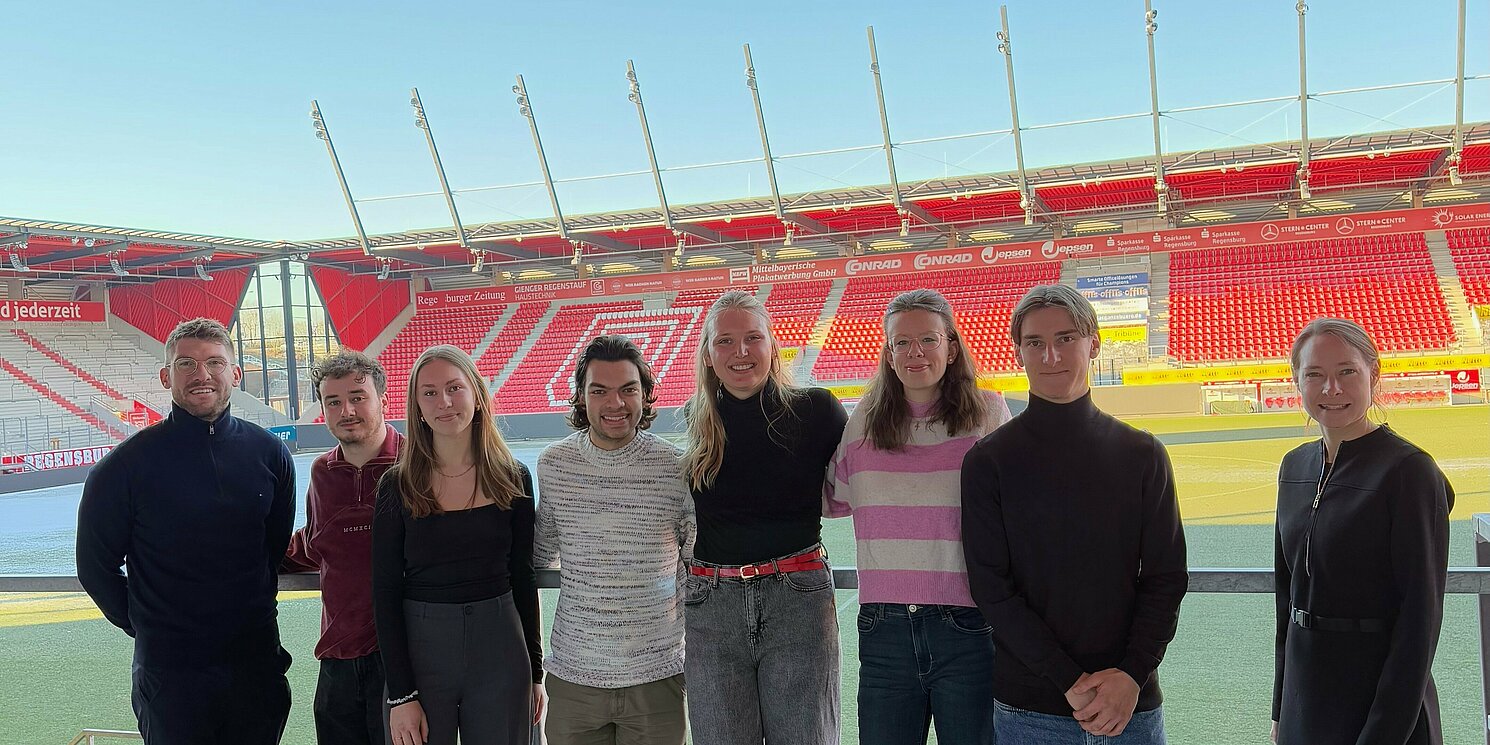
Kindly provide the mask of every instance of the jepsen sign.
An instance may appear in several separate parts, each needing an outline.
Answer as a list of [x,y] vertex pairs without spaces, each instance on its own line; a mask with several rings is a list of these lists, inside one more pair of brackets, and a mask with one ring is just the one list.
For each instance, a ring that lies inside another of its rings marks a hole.
[[105,306],[99,302],[27,300],[16,300],[0,299],[0,321],[10,322],[33,323],[103,322],[105,318]]

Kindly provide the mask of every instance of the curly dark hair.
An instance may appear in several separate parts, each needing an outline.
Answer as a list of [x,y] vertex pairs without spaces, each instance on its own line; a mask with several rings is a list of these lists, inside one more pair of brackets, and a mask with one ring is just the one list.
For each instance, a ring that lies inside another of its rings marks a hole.
[[370,378],[373,383],[376,394],[382,395],[386,392],[387,380],[386,373],[380,364],[374,359],[360,351],[344,348],[335,356],[322,360],[311,369],[311,376],[316,398],[319,402],[321,396],[320,391],[321,383],[327,379],[338,379],[349,376]]
[[569,418],[570,426],[579,431],[586,431],[590,426],[584,401],[584,391],[587,379],[588,369],[590,361],[628,361],[634,364],[638,370],[643,396],[643,408],[638,430],[647,430],[656,417],[655,375],[639,347],[625,335],[605,335],[597,337],[590,342],[580,356],[575,371],[573,393],[569,402],[572,408]]

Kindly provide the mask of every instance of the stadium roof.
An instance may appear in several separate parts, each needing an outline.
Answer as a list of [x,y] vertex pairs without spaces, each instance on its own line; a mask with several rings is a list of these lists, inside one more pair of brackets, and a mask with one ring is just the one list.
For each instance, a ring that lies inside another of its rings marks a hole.
[[438,289],[537,277],[570,279],[580,271],[574,259],[603,272],[654,271],[672,259],[680,266],[717,266],[873,251],[1026,240],[1057,235],[1091,235],[1159,225],[1222,224],[1317,212],[1346,212],[1490,198],[1490,123],[1465,124],[1457,184],[1449,176],[1454,127],[1392,131],[1310,141],[1306,183],[1300,183],[1301,147],[1297,140],[1236,149],[1167,154],[1162,161],[1167,206],[1160,210],[1154,157],[1047,168],[1025,174],[1032,200],[1022,205],[1017,172],[899,183],[900,207],[889,184],[782,196],[780,213],[773,198],[752,198],[658,208],[564,216],[564,220],[519,220],[465,225],[466,247],[453,226],[368,236],[369,256],[357,237],[287,242],[0,218],[0,276],[32,283],[70,281],[144,282],[284,259],[360,272],[426,277]]

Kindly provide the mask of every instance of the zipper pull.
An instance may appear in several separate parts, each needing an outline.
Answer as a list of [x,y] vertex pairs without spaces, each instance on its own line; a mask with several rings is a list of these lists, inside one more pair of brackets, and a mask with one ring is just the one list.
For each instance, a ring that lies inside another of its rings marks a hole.
[[215,435],[215,423],[209,423],[209,435]]

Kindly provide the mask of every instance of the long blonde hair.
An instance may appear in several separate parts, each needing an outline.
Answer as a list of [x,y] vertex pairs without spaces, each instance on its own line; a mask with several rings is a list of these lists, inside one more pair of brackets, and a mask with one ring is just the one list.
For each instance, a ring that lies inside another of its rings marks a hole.
[[[969,349],[962,342],[950,304],[940,293],[929,289],[916,289],[897,295],[888,306],[882,324],[887,336],[890,322],[896,314],[917,310],[935,314],[942,320],[948,343],[956,349],[956,358],[948,363],[940,382],[940,399],[932,410],[932,419],[944,425],[948,435],[955,436],[976,431],[990,416],[990,408],[978,384],[976,363]],[[879,365],[860,404],[865,410],[865,435],[878,451],[900,451],[910,437],[911,413],[904,386],[891,365],[891,352],[888,343],[881,346]]]
[[490,394],[469,355],[452,345],[438,345],[426,349],[418,358],[409,374],[406,407],[406,438],[395,465],[386,477],[396,478],[404,505],[415,519],[442,512],[432,486],[432,478],[436,465],[432,429],[422,419],[417,397],[417,378],[424,366],[437,360],[447,361],[460,369],[476,399],[471,429],[471,448],[480,492],[503,509],[509,509],[514,500],[526,496],[523,490],[520,467],[498,430],[492,411]]
[[772,430],[778,419],[791,413],[790,403],[805,393],[795,386],[789,371],[781,364],[779,343],[770,330],[770,318],[763,303],[753,294],[741,291],[729,291],[720,296],[710,307],[706,315],[695,360],[695,391],[684,405],[684,413],[688,442],[683,458],[684,471],[691,487],[696,491],[712,487],[722,466],[726,442],[725,429],[719,409],[719,397],[724,395],[719,377],[708,363],[710,349],[716,335],[719,316],[727,310],[744,310],[763,320],[770,346],[770,354],[767,390],[761,395],[761,405]]

